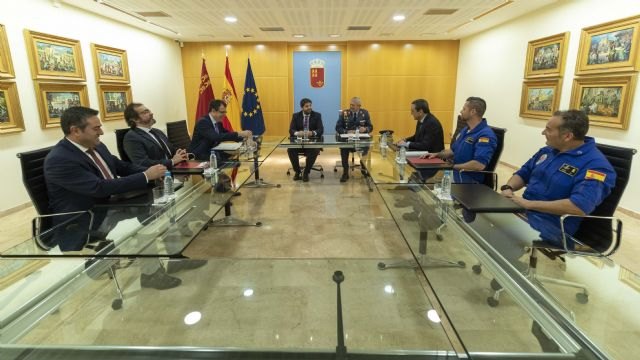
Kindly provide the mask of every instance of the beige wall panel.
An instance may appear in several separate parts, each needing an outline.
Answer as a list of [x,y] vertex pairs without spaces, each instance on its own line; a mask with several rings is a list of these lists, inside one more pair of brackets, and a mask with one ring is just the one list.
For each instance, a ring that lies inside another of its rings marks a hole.
[[431,110],[453,110],[455,90],[455,77],[443,77],[405,76],[401,77],[383,76],[368,76],[366,77],[349,77],[347,87],[348,94],[360,96],[363,100],[365,108],[376,110],[409,110],[411,101],[420,98],[425,98],[429,102]]

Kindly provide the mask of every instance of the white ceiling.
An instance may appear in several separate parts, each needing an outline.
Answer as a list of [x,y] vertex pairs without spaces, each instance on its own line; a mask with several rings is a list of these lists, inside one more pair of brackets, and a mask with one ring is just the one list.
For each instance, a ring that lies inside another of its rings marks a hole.
[[[386,40],[427,40],[460,39],[518,17],[550,4],[558,0],[318,0],[51,0],[55,4],[60,2],[170,38],[188,42],[211,41],[246,41],[257,42],[280,41],[292,42],[327,41],[332,42]],[[431,9],[458,9],[450,15],[424,15]],[[138,12],[165,12],[169,17],[139,16]],[[268,32],[262,31],[260,27],[282,27],[284,31]],[[346,30],[350,26],[371,26],[371,30]],[[397,14],[406,15],[406,20],[397,23],[391,18]],[[239,20],[230,25],[224,21],[225,16],[234,16]],[[304,34],[305,38],[294,38],[293,34]],[[340,34],[338,38],[331,38],[328,34]]]

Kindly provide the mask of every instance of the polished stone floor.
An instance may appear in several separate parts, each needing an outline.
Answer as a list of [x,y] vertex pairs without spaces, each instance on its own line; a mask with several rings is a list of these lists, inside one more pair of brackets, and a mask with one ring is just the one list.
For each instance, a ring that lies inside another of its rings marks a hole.
[[[190,258],[210,260],[205,267],[176,274],[184,281],[180,287],[164,291],[140,289],[138,264],[119,271],[118,277],[124,288],[125,301],[123,309],[114,311],[109,308],[115,293],[111,282],[106,276],[99,280],[81,279],[82,292],[75,291],[66,301],[21,339],[21,343],[235,347],[258,349],[335,349],[335,285],[331,279],[334,270],[343,270],[346,278],[342,286],[347,347],[360,351],[425,350],[452,350],[440,325],[427,319],[425,312],[433,307],[426,294],[421,274],[410,269],[377,270],[377,263],[413,258],[410,251],[417,252],[416,208],[406,203],[411,194],[404,191],[382,193],[368,190],[358,170],[351,172],[352,178],[345,184],[338,182],[342,169],[333,171],[337,155],[326,149],[318,160],[325,168],[323,180],[315,171],[309,183],[295,182],[286,173],[289,163],[284,150],[276,150],[260,169],[264,181],[281,184],[281,188],[265,189],[240,188],[243,195],[233,200],[233,216],[246,220],[263,222],[261,227],[224,228],[211,227],[200,234],[183,253]],[[487,307],[486,298],[492,293],[489,284],[493,277],[488,271],[476,276],[469,267],[476,262],[472,253],[446,240],[456,236],[451,229],[444,229],[445,242],[430,242],[430,251],[448,259],[467,262],[467,268],[430,268],[425,271],[456,331],[469,352],[541,352],[539,341],[532,335],[530,314],[512,297],[504,295],[498,308]],[[6,247],[29,235],[26,224],[34,210],[26,209],[2,219],[16,225],[0,227],[1,246]],[[598,300],[580,307],[567,300],[563,300],[581,326],[596,327],[595,315],[602,312],[619,321],[620,316],[598,306]],[[617,337],[605,333],[598,338],[622,359],[638,351],[626,341],[628,334],[623,327]],[[635,257],[623,254],[635,245],[623,245],[621,258],[635,266]],[[548,263],[547,272],[567,272],[561,265]],[[574,293],[552,290],[560,299],[572,299]],[[627,342],[627,351],[617,346],[621,338]],[[512,171],[505,167],[500,170],[507,174]],[[190,324],[199,315],[201,320]],[[597,292],[594,299],[604,295]]]

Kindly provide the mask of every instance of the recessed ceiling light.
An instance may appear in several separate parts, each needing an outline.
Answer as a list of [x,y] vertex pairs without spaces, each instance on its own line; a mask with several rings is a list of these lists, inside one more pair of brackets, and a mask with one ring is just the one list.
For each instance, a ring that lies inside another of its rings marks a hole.
[[329,34],[329,37],[333,38],[337,38],[341,36],[340,34]]
[[393,20],[398,22],[400,21],[404,21],[406,17],[404,15],[398,14],[393,16]]
[[293,37],[296,38],[303,38],[306,36],[303,34],[293,34]]
[[237,22],[237,18],[233,16],[228,16],[224,18],[225,22],[230,23],[235,23]]

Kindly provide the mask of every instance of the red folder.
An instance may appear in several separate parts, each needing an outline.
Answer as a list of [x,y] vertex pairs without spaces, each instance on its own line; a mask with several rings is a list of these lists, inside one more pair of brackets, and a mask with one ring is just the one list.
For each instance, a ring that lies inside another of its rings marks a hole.
[[437,165],[442,165],[447,164],[446,162],[441,159],[436,157],[431,159],[427,158],[413,157],[407,157],[407,161],[415,165],[426,165],[430,164]]
[[184,161],[173,166],[174,169],[194,169],[203,168],[199,165],[203,162],[199,161]]

